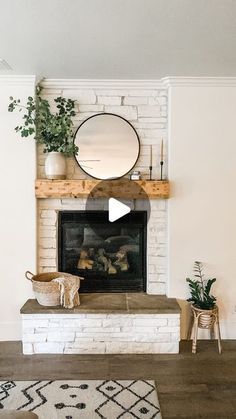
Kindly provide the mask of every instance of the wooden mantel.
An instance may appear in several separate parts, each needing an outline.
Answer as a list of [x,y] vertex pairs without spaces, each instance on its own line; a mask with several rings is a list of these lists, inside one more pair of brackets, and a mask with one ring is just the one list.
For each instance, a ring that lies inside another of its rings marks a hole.
[[57,180],[37,179],[35,183],[35,188],[36,198],[81,198],[88,197],[89,193],[91,197],[103,198],[106,197],[113,197],[131,199],[141,199],[145,198],[154,199],[160,198],[165,199],[169,198],[169,181],[145,180],[133,181],[126,179],[104,181],[85,179],[87,180]]

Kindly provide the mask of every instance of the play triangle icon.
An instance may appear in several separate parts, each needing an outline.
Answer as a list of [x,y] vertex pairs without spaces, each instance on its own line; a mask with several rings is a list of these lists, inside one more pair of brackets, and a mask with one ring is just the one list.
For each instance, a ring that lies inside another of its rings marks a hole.
[[113,222],[124,216],[130,212],[131,211],[130,207],[126,205],[114,198],[110,198],[109,201],[109,221],[112,222]]

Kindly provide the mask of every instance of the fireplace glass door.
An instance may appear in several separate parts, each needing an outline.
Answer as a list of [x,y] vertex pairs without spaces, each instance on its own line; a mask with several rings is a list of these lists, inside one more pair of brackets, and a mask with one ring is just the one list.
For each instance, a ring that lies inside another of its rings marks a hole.
[[59,271],[67,272],[84,277],[85,279],[81,284],[80,292],[142,292],[146,291],[146,211],[135,211],[130,213],[113,223],[108,221],[108,211],[61,211],[58,217],[58,267]]

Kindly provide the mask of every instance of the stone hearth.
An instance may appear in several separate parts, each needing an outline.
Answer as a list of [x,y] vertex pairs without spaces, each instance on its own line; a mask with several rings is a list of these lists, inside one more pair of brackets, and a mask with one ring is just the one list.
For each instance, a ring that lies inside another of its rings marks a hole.
[[44,307],[39,305],[36,300],[28,300],[21,310],[23,327],[23,354],[49,353],[73,354],[124,353],[178,353],[180,336],[180,309],[175,299],[159,296],[143,294],[95,294],[81,294],[81,306],[70,310],[59,307]]

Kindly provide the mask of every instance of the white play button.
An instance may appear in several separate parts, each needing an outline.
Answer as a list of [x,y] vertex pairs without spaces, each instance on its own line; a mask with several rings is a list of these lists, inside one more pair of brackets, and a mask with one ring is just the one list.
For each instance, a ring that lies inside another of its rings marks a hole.
[[117,220],[127,214],[130,213],[131,209],[126,205],[116,199],[112,198],[110,198],[109,201],[109,221],[112,222],[116,221]]

